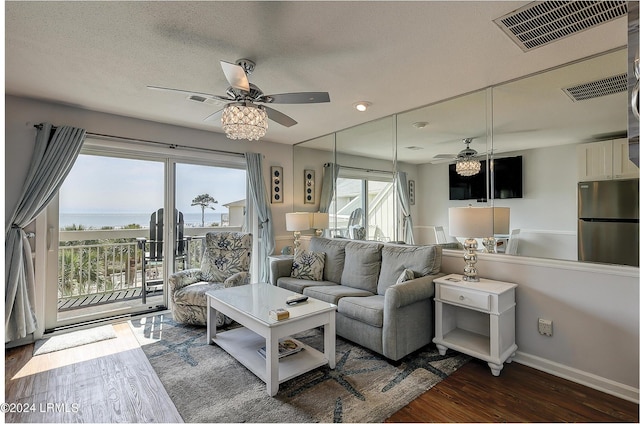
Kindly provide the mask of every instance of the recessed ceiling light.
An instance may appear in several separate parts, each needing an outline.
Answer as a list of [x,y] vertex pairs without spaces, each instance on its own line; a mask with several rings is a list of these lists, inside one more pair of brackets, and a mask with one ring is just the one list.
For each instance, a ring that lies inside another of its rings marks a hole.
[[361,112],[363,112],[367,110],[371,105],[371,102],[365,101],[359,101],[353,105],[355,109]]
[[416,128],[420,129],[425,128],[428,124],[428,122],[422,121],[420,122],[414,122],[412,125]]

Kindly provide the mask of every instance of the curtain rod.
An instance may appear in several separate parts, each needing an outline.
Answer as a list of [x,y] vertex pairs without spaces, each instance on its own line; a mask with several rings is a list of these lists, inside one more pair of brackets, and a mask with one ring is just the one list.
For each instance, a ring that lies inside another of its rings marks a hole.
[[[370,169],[355,167],[348,166],[337,164],[340,168],[341,169],[348,169],[361,171],[370,172],[375,172],[393,174],[393,171]],[[328,166],[328,163],[325,163],[324,166]]]
[[[245,153],[230,152],[221,150],[187,146],[163,142],[141,139],[97,133],[87,131],[85,135],[89,136],[113,139],[141,143],[145,143],[157,145],[169,148],[170,149],[180,149],[198,151],[210,152],[228,155],[244,157]],[[40,130],[43,128],[43,124],[35,124],[34,127]],[[51,126],[54,130],[58,128],[57,126]]]

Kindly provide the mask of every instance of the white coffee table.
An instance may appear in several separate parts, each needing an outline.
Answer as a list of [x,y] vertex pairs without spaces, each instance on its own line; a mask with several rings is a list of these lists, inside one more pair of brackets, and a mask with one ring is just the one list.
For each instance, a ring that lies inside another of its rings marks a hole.
[[[335,369],[335,317],[336,305],[311,298],[306,302],[291,306],[286,305],[286,298],[296,293],[269,284],[258,283],[207,292],[208,305],[207,336],[209,344],[217,344],[266,383],[267,392],[271,397],[276,394],[281,383],[325,364]],[[278,360],[278,340],[305,330],[324,326],[324,354],[306,345],[302,351]],[[216,333],[216,311],[223,313],[244,327]],[[290,313],[290,317],[280,321],[270,318],[269,310],[285,307]],[[266,360],[256,351],[266,344]]]

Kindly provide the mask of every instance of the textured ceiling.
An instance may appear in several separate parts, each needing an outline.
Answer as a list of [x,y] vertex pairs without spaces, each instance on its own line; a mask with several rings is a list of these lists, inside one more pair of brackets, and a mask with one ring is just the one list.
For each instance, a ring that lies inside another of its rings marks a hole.
[[[272,106],[299,122],[289,129],[272,122],[265,140],[289,144],[303,141],[401,111],[405,111],[626,45],[626,19],[619,19],[524,54],[492,21],[528,3],[511,1],[311,2],[218,2],[9,2],[5,3],[5,93],[68,104],[83,108],[222,133],[219,123],[203,122],[204,118],[222,107],[216,103],[193,103],[185,95],[149,90],[146,85],[156,85],[223,95],[227,87],[219,62],[247,57],[258,63],[250,80],[268,94],[304,91],[329,91],[332,102],[324,104]],[[360,100],[374,103],[367,113],[357,113],[351,104]]]

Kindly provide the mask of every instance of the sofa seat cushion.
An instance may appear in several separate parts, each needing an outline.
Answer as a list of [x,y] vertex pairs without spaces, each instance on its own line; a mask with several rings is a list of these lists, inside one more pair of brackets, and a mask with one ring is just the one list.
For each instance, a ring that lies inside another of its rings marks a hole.
[[309,287],[322,286],[327,286],[338,285],[334,283],[329,281],[321,281],[305,280],[289,277],[280,277],[277,282],[277,286],[294,292],[302,294],[305,288]]
[[374,295],[371,292],[364,290],[341,285],[332,285],[328,286],[314,286],[305,288],[303,292],[304,294],[313,298],[337,305],[339,300],[344,297],[352,296],[357,297],[364,297]]
[[[381,257],[382,243],[377,243],[352,241],[345,246],[345,264],[341,279],[341,284],[343,285],[368,291],[376,294],[381,264]],[[401,274],[399,272],[395,279]]]
[[377,293],[383,295],[387,288],[396,283],[405,269],[411,270],[414,274],[414,279],[428,275],[434,275],[440,272],[442,253],[442,248],[436,245],[416,246],[404,246],[384,245],[381,254],[382,259]]
[[373,295],[375,296],[361,297],[344,297],[339,300],[337,312],[345,316],[372,326],[380,328],[383,326],[384,296],[380,295]]
[[309,247],[310,251],[325,252],[325,258],[323,274],[323,279],[329,281],[340,284],[341,278],[345,264],[345,245],[350,242],[347,240],[330,239],[317,237],[313,237],[310,242]]
[[207,301],[206,292],[216,290],[224,289],[225,287],[223,283],[214,283],[202,281],[181,288],[175,291],[174,292],[173,303],[180,305],[190,305],[203,307],[207,307]]

